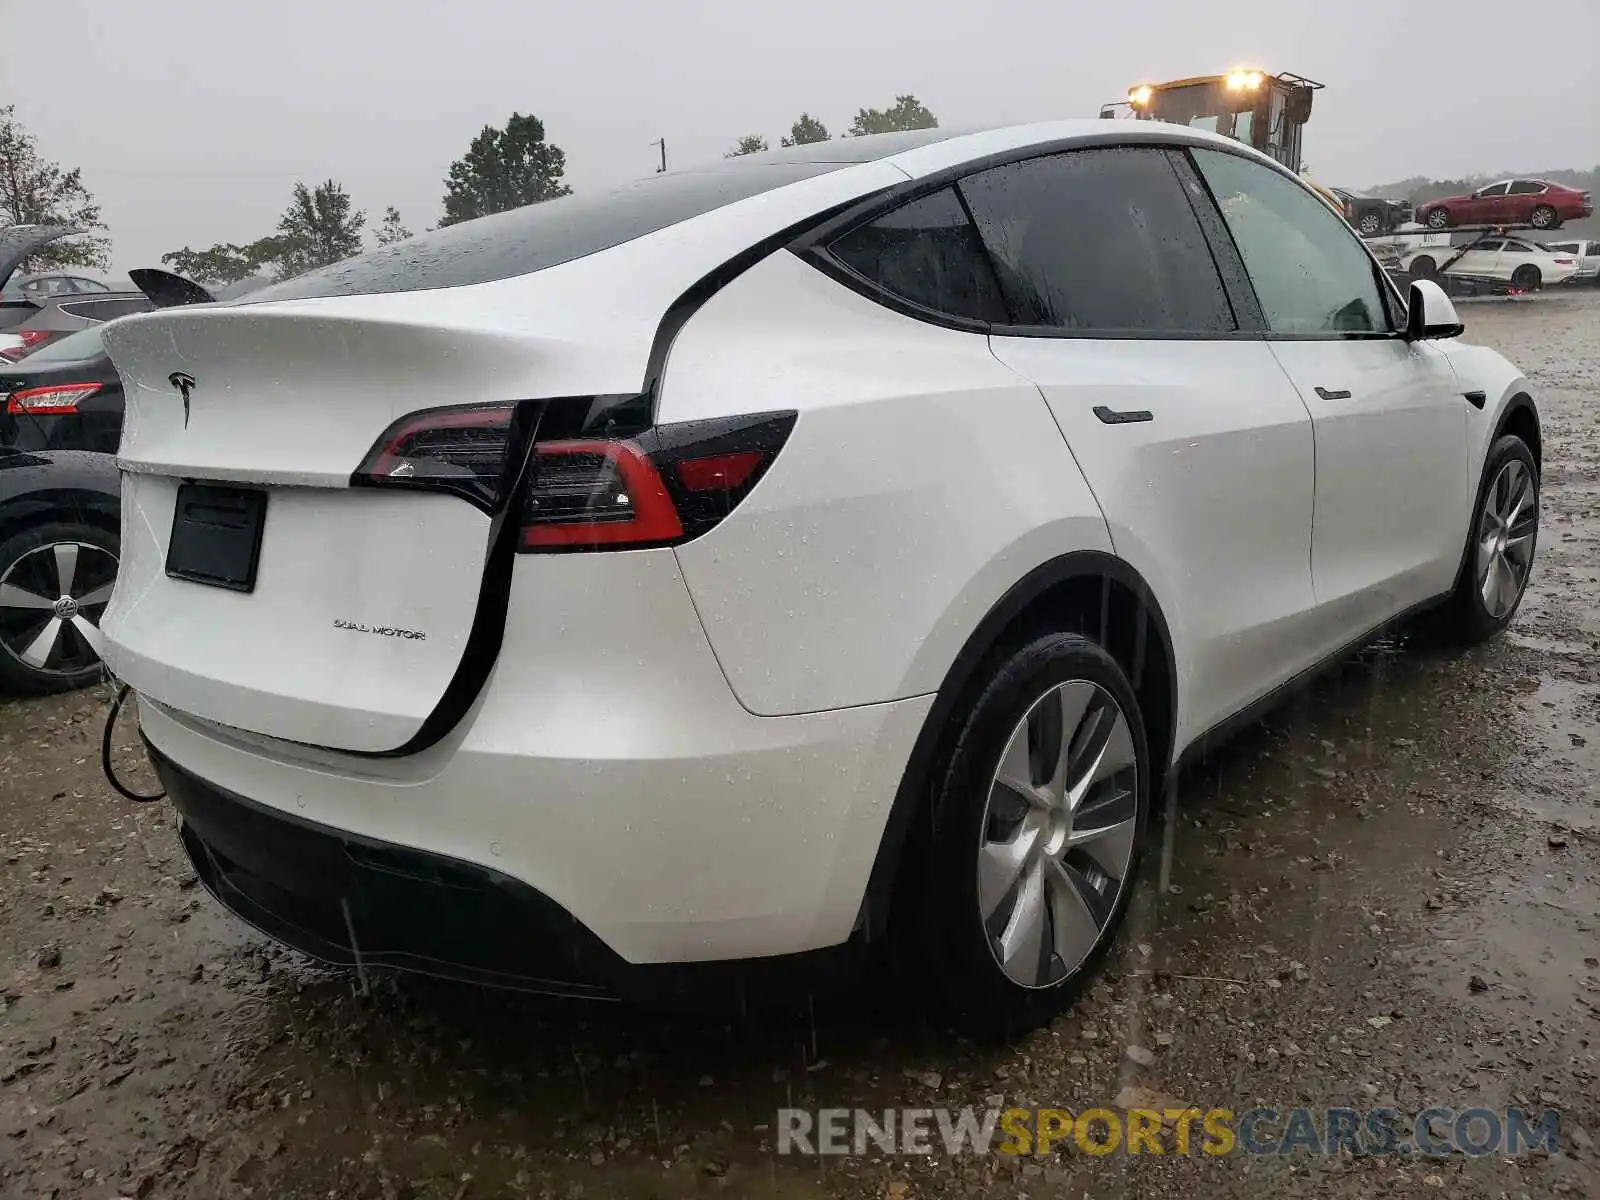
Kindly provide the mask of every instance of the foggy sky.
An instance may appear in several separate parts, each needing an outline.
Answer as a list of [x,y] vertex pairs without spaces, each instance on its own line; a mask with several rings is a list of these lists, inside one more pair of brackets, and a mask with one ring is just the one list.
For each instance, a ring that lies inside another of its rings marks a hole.
[[514,109],[538,115],[567,154],[568,180],[577,189],[638,177],[654,169],[653,139],[665,136],[672,166],[713,160],[749,131],[776,141],[803,108],[840,133],[859,106],[886,107],[897,93],[914,92],[946,125],[966,127],[1091,115],[1134,83],[1255,66],[1325,81],[1306,135],[1305,157],[1320,182],[1358,187],[1405,177],[1593,166],[1600,158],[1600,104],[1595,88],[1600,6],[1595,0],[1541,0],[1538,25],[1501,23],[1503,8],[1472,0],[1441,7],[1400,0],[1149,0],[1136,4],[1027,0],[992,6],[939,0],[821,0],[780,7],[724,0],[689,3],[595,0],[572,4],[342,0],[10,0],[0,7],[0,104],[12,103],[49,158],[82,169],[112,234],[114,271],[154,264],[166,250],[252,240],[272,230],[295,181],[339,177],[374,227],[392,203],[415,232],[438,221],[446,169],[484,124],[501,124]]

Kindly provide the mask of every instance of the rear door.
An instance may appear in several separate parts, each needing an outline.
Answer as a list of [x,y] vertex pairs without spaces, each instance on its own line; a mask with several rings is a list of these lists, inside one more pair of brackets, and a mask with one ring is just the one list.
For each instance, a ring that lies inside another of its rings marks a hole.
[[1192,155],[1217,200],[1259,302],[1271,351],[1311,412],[1315,435],[1315,513],[1310,561],[1320,617],[1319,636],[1329,648],[1360,636],[1406,608],[1449,590],[1462,552],[1468,521],[1467,405],[1447,357],[1429,342],[1409,342],[1396,327],[1397,306],[1386,300],[1381,273],[1358,239],[1297,181],[1241,155],[1196,148]]
[[1175,162],[1164,149],[1121,147],[1079,150],[995,168],[964,179],[959,187],[997,267],[1012,321],[990,335],[994,354],[1040,387],[1108,522],[1115,551],[1152,582],[1187,649],[1186,728],[1203,732],[1306,664],[1304,625],[1313,606],[1309,561],[1314,472],[1309,414],[1262,340],[1241,331]]

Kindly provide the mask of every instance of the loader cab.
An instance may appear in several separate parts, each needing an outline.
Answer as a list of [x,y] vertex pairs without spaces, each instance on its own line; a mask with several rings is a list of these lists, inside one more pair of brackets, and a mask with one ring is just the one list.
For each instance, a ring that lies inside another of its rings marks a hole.
[[[1303,128],[1311,113],[1313,93],[1324,85],[1291,73],[1270,74],[1255,70],[1237,70],[1227,73],[1138,86],[1129,91],[1125,114],[1134,118],[1159,120],[1206,130],[1229,137],[1266,153],[1297,174],[1301,168]],[[1102,117],[1121,116],[1119,103],[1102,109]]]

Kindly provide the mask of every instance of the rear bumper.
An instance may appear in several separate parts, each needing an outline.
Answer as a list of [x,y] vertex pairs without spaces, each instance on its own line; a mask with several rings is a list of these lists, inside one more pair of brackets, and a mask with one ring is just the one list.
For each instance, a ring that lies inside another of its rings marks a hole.
[[[282,818],[477,869],[532,890],[626,965],[697,963],[773,957],[819,950],[848,942],[862,918],[867,887],[891,805],[933,699],[927,696],[791,716],[757,717],[738,705],[714,657],[669,550],[565,557],[560,568],[520,559],[500,659],[473,707],[445,739],[410,757],[373,759],[288,743],[199,719],[140,695],[139,710],[145,737],[174,770]],[[277,885],[279,857],[258,875]],[[539,938],[552,922],[528,917]]]
[[629,964],[556,903],[524,883],[489,868],[299,820],[204,782],[150,747],[158,773],[182,819],[181,840],[203,885],[224,907],[268,936],[323,962],[369,970],[395,970],[479,985],[595,1000],[624,1000],[647,1007],[700,1009],[763,1003],[849,981],[864,961],[865,943],[858,938],[825,950],[754,959],[686,964]]

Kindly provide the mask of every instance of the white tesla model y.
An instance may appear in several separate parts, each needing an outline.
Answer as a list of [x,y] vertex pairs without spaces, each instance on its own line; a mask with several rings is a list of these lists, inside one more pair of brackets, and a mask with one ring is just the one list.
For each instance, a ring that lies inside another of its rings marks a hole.
[[1465,344],[1451,302],[1427,283],[1401,297],[1345,223],[1287,171],[1233,142],[1158,123],[1094,121],[849,139],[720,163],[452,226],[226,303],[143,314],[107,327],[106,341],[126,384],[122,573],[104,623],[106,661],[136,692],[142,725],[201,879],[242,919],[315,956],[528,988],[676,1003],[804,978],[901,934],[958,1011],[1016,1025],[1056,1012],[1114,933],[1133,886],[1152,798],[1193,750],[1401,614],[1428,606],[1459,636],[1485,638],[1513,619],[1534,555],[1542,446],[1529,384],[1497,353]]

